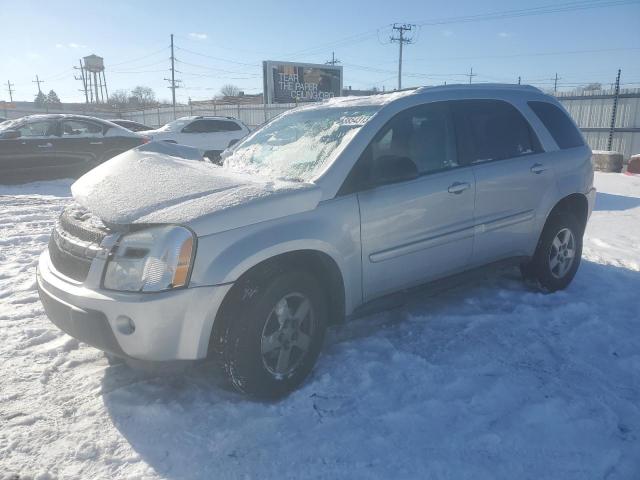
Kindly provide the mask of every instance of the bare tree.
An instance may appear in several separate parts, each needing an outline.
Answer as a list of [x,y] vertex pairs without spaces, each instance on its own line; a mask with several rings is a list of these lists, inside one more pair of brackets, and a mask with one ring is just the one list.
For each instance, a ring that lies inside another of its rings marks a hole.
[[220,92],[223,96],[232,97],[238,96],[240,92],[240,88],[232,84],[224,84],[221,89]]
[[157,105],[155,93],[150,87],[142,86],[136,86],[131,92],[129,99],[129,102],[144,107]]
[[130,94],[128,90],[124,89],[113,91],[109,98],[109,104],[117,108],[123,108],[128,105],[129,101]]

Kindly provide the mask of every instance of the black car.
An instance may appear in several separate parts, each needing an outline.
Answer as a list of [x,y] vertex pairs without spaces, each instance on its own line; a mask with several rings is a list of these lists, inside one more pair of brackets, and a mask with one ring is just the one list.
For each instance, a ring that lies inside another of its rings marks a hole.
[[125,128],[129,130],[134,132],[138,132],[152,130],[152,127],[147,126],[141,123],[130,120],[120,119],[111,119],[109,121]]
[[7,122],[0,126],[0,182],[24,181],[65,176],[78,176],[116,155],[147,142],[147,138],[132,132],[111,122],[87,116],[59,114],[29,116]]

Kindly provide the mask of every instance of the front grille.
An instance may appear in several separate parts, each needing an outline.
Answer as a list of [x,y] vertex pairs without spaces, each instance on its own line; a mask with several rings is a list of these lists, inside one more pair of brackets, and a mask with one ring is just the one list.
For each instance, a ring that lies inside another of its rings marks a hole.
[[60,247],[54,238],[55,234],[52,234],[49,243],[49,254],[52,264],[59,272],[68,277],[81,282],[85,280],[88,274],[91,264],[92,259],[88,258],[82,258],[64,250]]
[[52,233],[49,243],[49,255],[52,263],[56,270],[69,278],[82,282],[87,278],[93,259],[99,250],[101,242],[110,231],[100,221],[86,210],[76,205],[72,205],[63,211]]
[[59,223],[63,231],[64,231],[76,238],[86,242],[100,244],[109,231],[97,217],[93,216],[85,209],[75,204],[65,209],[62,213],[59,219]]

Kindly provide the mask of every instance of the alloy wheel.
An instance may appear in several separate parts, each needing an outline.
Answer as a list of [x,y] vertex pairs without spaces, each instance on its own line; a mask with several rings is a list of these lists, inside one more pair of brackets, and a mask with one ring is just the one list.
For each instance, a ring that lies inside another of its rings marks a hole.
[[263,328],[261,340],[261,354],[264,367],[273,375],[277,377],[283,377],[295,371],[302,363],[310,348],[316,326],[312,305],[308,297],[300,293],[289,293],[279,300],[271,311]]

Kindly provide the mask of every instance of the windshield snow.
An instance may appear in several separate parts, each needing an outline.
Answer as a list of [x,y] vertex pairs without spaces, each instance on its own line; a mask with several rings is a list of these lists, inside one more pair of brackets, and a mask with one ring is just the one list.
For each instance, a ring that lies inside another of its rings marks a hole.
[[3,122],[0,122],[0,130],[8,130],[18,125],[18,120],[7,120]]
[[360,129],[381,107],[376,105],[346,108],[316,108],[283,115],[256,132],[255,134],[239,144],[230,152],[224,156],[224,167],[234,171],[285,179],[307,181],[313,179],[354,136]]

